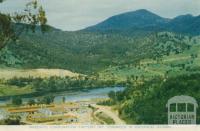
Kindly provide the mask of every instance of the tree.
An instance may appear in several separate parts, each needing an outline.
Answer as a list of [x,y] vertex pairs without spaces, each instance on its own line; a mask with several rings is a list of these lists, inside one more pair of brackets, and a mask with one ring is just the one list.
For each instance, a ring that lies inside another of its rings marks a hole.
[[108,96],[112,99],[116,100],[116,92],[112,91],[111,90],[108,94]]
[[7,125],[20,125],[21,117],[17,115],[11,115],[6,119],[4,120],[4,124]]
[[36,104],[36,103],[34,99],[30,99],[28,102],[28,105],[32,105]]
[[50,104],[54,102],[54,99],[55,97],[51,95],[47,95],[49,96],[45,96],[42,100],[42,103],[45,104]]
[[17,105],[21,105],[22,103],[22,99],[19,97],[13,97],[12,100],[12,104]]
[[62,100],[62,102],[65,103],[66,99],[63,95]]
[[[46,22],[47,24],[47,19],[45,13],[45,12],[42,7],[43,6],[38,6],[38,4],[37,0],[33,0],[33,1],[28,3],[23,13],[17,14],[19,13],[14,13],[14,15],[0,13],[0,50],[4,48],[5,46],[13,41],[16,41],[21,34],[26,30],[32,30],[34,33],[36,26],[40,26],[42,31],[44,31],[47,29]],[[4,1],[2,0],[0,0],[0,3]]]

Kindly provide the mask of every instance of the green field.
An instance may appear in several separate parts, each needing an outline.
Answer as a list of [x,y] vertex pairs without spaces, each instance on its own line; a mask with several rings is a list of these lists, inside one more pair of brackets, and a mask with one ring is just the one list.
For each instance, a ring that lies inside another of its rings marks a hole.
[[16,86],[4,85],[0,84],[0,96],[6,96],[19,95],[28,94],[34,92],[34,90],[30,87],[29,86],[25,87],[20,87],[20,88]]

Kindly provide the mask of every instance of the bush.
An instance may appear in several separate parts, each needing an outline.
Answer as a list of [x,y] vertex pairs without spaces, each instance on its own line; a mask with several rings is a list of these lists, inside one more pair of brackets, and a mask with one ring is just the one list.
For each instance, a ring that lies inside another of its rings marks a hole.
[[17,105],[21,105],[22,103],[22,99],[19,97],[13,97],[12,100],[12,104]]

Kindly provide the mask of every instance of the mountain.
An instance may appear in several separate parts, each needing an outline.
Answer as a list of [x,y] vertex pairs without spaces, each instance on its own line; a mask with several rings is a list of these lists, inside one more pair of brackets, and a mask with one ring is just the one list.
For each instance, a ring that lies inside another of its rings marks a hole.
[[94,26],[88,28],[85,30],[92,31],[97,31],[114,30],[120,30],[137,29],[151,28],[160,25],[158,26],[162,27],[162,25],[168,22],[168,19],[163,18],[155,14],[143,9],[139,10],[133,12],[130,12],[118,15],[111,17],[104,21]]
[[183,33],[195,35],[199,35],[200,33],[200,15],[195,17],[196,16],[193,16],[189,14],[185,15],[183,15],[175,17],[174,19],[170,20],[167,26],[170,32],[171,31],[177,32],[179,33]]
[[164,18],[157,15],[147,10],[143,9],[139,10],[138,10],[121,14],[119,15],[113,16],[102,22],[96,25],[84,29],[84,31],[97,32],[117,32],[121,33],[122,32],[134,34],[144,34],[149,32],[170,31],[170,32],[183,33],[193,35],[199,35],[200,33],[200,16],[184,15],[176,17],[172,19]]

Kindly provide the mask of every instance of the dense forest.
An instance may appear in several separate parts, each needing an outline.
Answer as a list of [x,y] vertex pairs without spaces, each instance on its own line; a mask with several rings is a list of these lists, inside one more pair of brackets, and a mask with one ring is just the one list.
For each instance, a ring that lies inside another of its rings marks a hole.
[[[200,73],[195,73],[193,74],[187,74],[174,77],[166,78],[168,79],[159,78],[155,78],[151,80],[147,81],[146,81],[142,84],[137,85],[133,86],[134,81],[133,80],[128,82],[129,83],[126,89],[122,92],[110,92],[109,95],[111,99],[112,100],[102,102],[98,104],[114,105],[117,105],[117,107],[119,111],[121,117],[131,124],[135,123],[136,124],[167,124],[167,110],[166,106],[167,102],[171,97],[181,95],[186,95],[194,97],[198,102],[199,105],[200,97],[200,90],[199,86],[200,82]],[[197,116],[200,114],[200,110],[198,108],[197,112]],[[197,122],[198,124],[200,122],[200,118],[198,117],[197,117]]]

